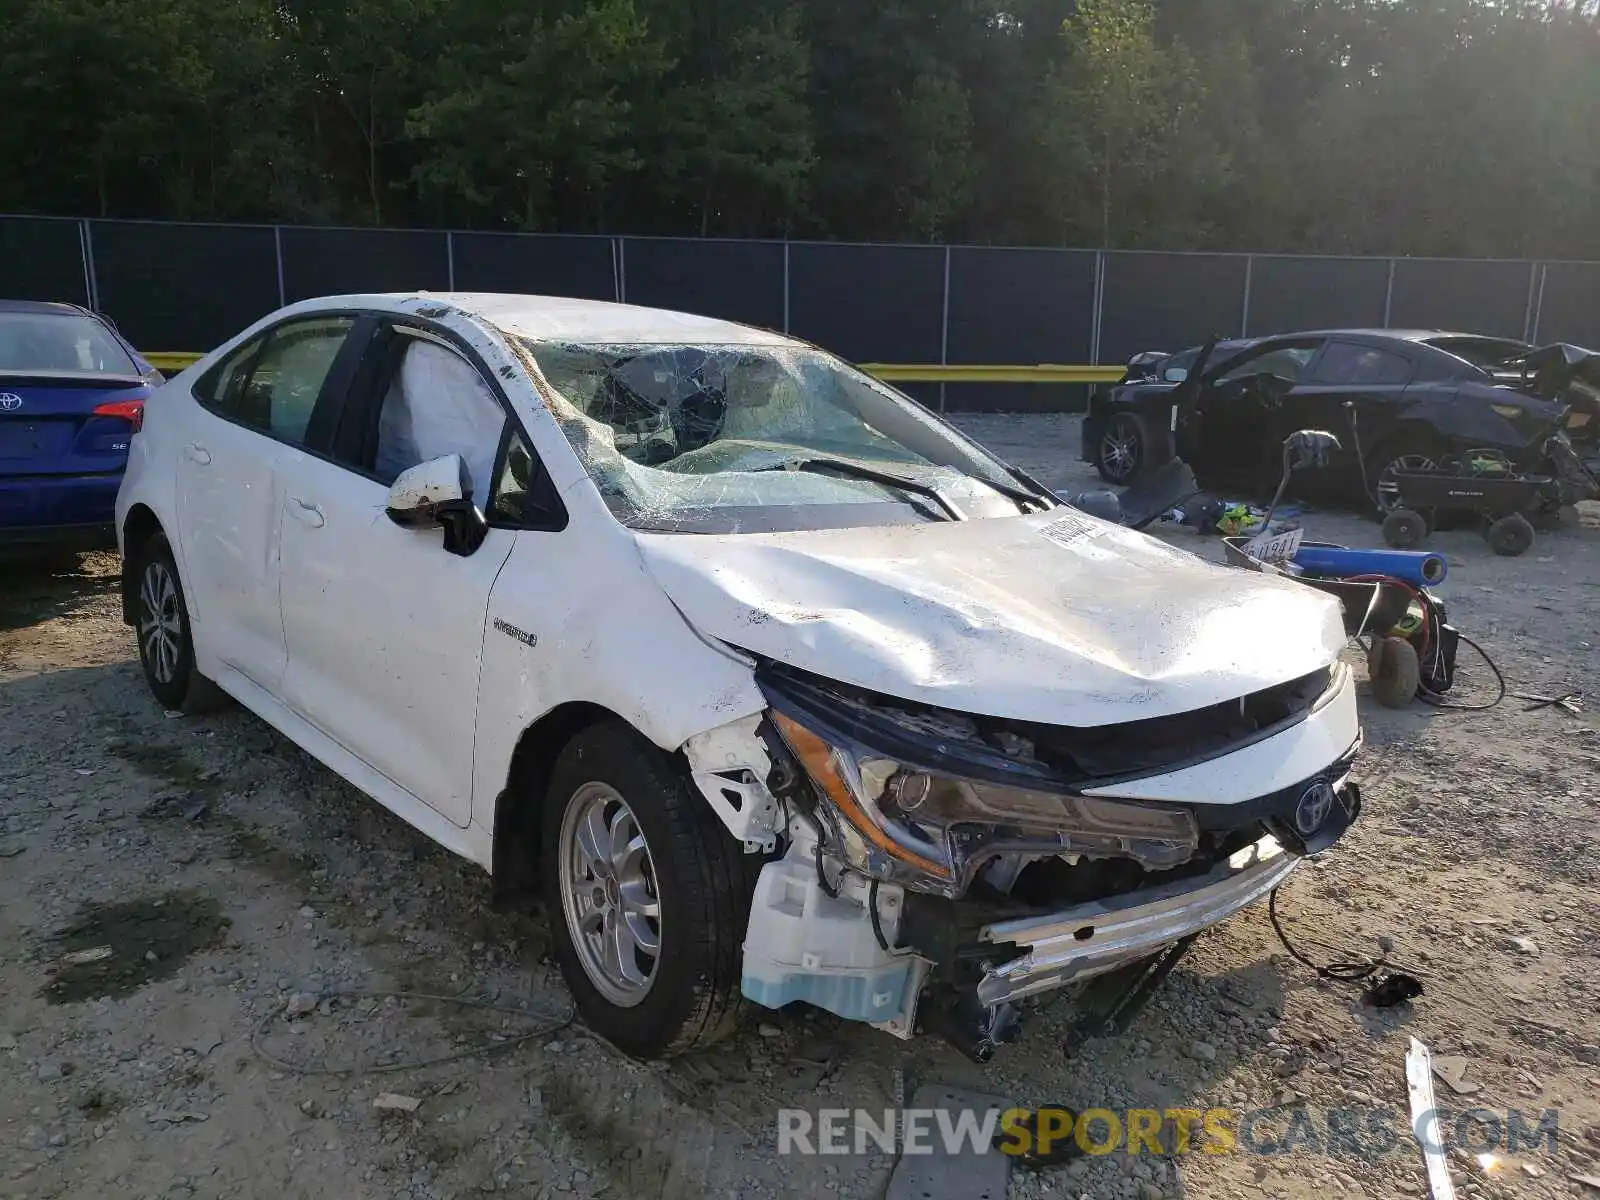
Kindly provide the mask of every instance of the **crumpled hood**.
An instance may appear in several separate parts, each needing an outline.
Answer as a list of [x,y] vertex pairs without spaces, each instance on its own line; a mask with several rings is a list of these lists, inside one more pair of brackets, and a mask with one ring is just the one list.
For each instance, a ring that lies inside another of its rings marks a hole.
[[1068,508],[1041,514],[923,525],[727,536],[637,533],[645,565],[686,618],[705,635],[821,676],[935,706],[1013,719],[1086,727],[1164,716],[1201,708],[1297,678],[1332,663],[1346,643],[1337,600],[1301,584],[1206,562],[1191,554]]

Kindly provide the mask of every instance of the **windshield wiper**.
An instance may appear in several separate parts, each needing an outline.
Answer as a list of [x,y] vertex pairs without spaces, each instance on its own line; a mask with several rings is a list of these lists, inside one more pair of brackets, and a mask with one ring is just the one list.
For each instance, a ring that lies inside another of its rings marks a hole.
[[881,470],[847,459],[830,457],[814,456],[790,459],[755,469],[751,473],[787,470],[811,473],[834,473],[872,482],[930,499],[954,521],[963,521],[967,519],[963,511],[934,486],[891,472]]
[[1009,464],[1005,464],[1008,473],[1027,487],[1027,491],[1011,488],[980,477],[982,482],[1020,503],[1039,503],[1044,511],[1060,505],[1060,499],[1055,493],[1022,469]]

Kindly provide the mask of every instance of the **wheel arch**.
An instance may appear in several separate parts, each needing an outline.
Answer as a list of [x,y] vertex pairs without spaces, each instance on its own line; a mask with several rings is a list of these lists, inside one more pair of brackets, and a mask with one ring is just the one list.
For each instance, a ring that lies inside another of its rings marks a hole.
[[525,908],[537,891],[542,807],[556,761],[564,747],[584,730],[601,723],[626,720],[602,705],[584,701],[573,701],[556,706],[524,729],[513,751],[503,789],[496,798],[493,821],[491,872],[495,905],[504,908]]
[[122,558],[120,586],[123,622],[131,626],[136,623],[137,580],[135,576],[135,551],[156,534],[164,532],[164,528],[153,510],[143,503],[137,503],[129,509],[120,531]]

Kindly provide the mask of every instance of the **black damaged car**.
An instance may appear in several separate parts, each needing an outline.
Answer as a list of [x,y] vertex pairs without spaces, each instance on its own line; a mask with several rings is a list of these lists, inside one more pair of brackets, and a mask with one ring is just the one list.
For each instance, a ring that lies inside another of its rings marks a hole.
[[1272,489],[1281,474],[1284,437],[1301,428],[1334,431],[1344,446],[1325,469],[1295,483],[1308,498],[1392,507],[1394,472],[1441,467],[1471,450],[1494,450],[1528,473],[1548,472],[1546,444],[1551,435],[1568,437],[1582,457],[1593,457],[1600,428],[1600,355],[1562,346],[1539,348],[1522,341],[1439,331],[1336,330],[1224,341],[1170,355],[1136,355],[1119,385],[1093,395],[1083,425],[1082,454],[1110,484],[1127,484],[1176,455],[1180,409],[1199,419],[1185,422],[1183,456],[1206,491],[1253,494]]

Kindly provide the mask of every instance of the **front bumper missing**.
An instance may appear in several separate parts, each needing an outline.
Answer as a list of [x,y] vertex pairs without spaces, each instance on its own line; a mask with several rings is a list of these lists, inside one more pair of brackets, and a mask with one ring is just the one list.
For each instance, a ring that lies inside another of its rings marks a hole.
[[1041,916],[996,923],[980,930],[980,941],[998,946],[1013,945],[1025,950],[1019,957],[985,970],[976,987],[977,998],[984,1006],[1008,1003],[1094,977],[1154,953],[1172,943],[1222,921],[1265,896],[1287,878],[1302,860],[1286,852],[1271,835],[1241,850],[1206,875],[1163,884]]

